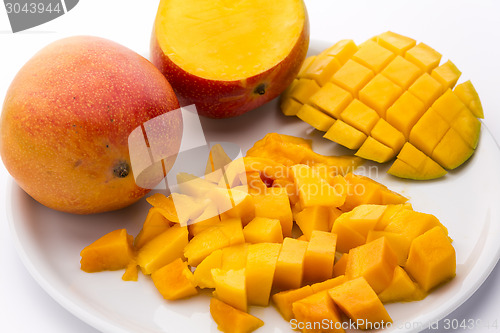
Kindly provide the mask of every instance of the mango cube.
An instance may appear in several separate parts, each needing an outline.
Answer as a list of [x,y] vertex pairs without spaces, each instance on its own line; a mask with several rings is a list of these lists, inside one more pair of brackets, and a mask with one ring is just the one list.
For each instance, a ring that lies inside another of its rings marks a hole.
[[244,243],[244,238],[242,230],[241,221],[237,219],[231,219],[223,222],[218,225],[209,228],[194,236],[184,248],[184,255],[188,260],[189,265],[196,266],[211,253],[216,250],[233,245]]
[[371,136],[376,140],[381,143],[390,148],[396,153],[398,153],[406,141],[406,140],[403,134],[384,119],[380,118],[373,128],[371,132]]
[[221,249],[222,256],[221,263],[221,268],[224,270],[238,270],[246,267],[246,263],[249,244],[243,243],[241,244],[234,245],[227,247]]
[[333,124],[324,135],[323,137],[330,140],[338,143],[350,149],[356,149],[360,147],[366,139],[367,137],[363,132],[349,125],[341,120],[336,120]]
[[262,306],[266,306],[268,305],[277,262],[281,248],[281,244],[271,243],[261,243],[249,245],[245,271],[246,275],[246,285],[248,301],[251,304]]
[[396,266],[391,283],[388,286],[388,287],[378,294],[379,299],[384,303],[396,302],[403,301],[410,301],[415,300],[417,293],[417,286],[415,282],[413,282],[404,269],[399,266]]
[[376,36],[377,43],[382,46],[395,53],[399,55],[403,55],[406,51],[416,45],[416,41],[413,39],[393,32],[388,31]]
[[299,288],[301,286],[303,277],[304,260],[305,254],[307,250],[308,242],[286,237],[283,242],[276,266],[274,280],[274,284],[277,288],[282,290]]
[[222,268],[222,252],[220,249],[213,252],[204,259],[196,268],[193,275],[195,284],[200,288],[204,289],[205,288],[215,288],[215,283],[212,276],[211,270],[215,268]]
[[403,92],[402,88],[381,74],[377,74],[370,82],[359,91],[359,99],[377,112],[381,117],[385,117],[386,111]]
[[353,40],[345,39],[347,40],[342,40],[338,42],[329,48],[323,51],[322,53],[335,57],[342,65],[346,63],[349,58],[358,51],[358,47]]
[[425,72],[430,73],[433,69],[439,65],[442,55],[436,51],[432,48],[424,43],[420,43],[408,50],[405,54],[405,58],[421,68]]
[[198,294],[194,280],[193,275],[186,262],[179,258],[155,271],[151,275],[152,281],[154,282],[155,286],[165,299],[170,300],[175,300],[184,298]]
[[484,114],[482,106],[477,92],[470,80],[468,80],[456,86],[453,91],[462,101],[477,118],[484,118]]
[[339,308],[352,320],[360,323],[359,329],[370,329],[376,327],[375,324],[382,325],[389,323],[392,323],[392,320],[375,292],[363,277],[358,277],[358,278],[351,280],[329,290],[328,292],[330,296]]
[[335,119],[328,115],[309,105],[305,104],[299,110],[296,115],[299,118],[310,125],[316,129],[320,131],[325,131],[332,126],[335,121]]
[[387,287],[392,279],[393,272],[398,263],[398,258],[384,237],[380,238],[350,250],[346,267],[346,277],[350,280],[363,276],[377,294]]
[[442,84],[445,89],[453,88],[457,82],[461,74],[460,70],[449,60],[447,62],[432,70],[431,75],[432,77]]
[[314,79],[322,87],[340,67],[339,63],[335,57],[328,55],[318,55],[313,61],[303,73],[302,72],[302,77],[309,79]]
[[269,191],[264,194],[254,195],[255,211],[255,215],[258,217],[262,217],[279,220],[281,224],[281,228],[284,236],[290,236],[291,234],[293,223],[293,217],[288,196],[286,192],[273,192]]
[[424,114],[411,130],[409,138],[409,142],[427,155],[430,156],[433,150],[446,133],[450,127],[448,123],[431,107]]
[[311,206],[305,208],[301,211],[295,215],[295,220],[304,235],[306,239],[310,239],[312,232],[316,230],[325,231],[329,231],[328,227],[329,223],[330,208],[323,206]]
[[139,251],[137,255],[137,263],[141,268],[144,274],[150,274],[167,264],[178,258],[183,258],[183,251],[188,242],[188,231],[186,227],[182,227],[178,225],[174,225],[144,245]]
[[329,232],[313,230],[311,234],[304,258],[304,278],[306,281],[317,282],[326,280],[332,278],[333,274],[333,270],[336,248],[337,235]]
[[366,41],[352,57],[356,61],[372,70],[376,73],[379,73],[395,56],[392,52],[379,45],[375,42],[371,41]]
[[299,196],[300,203],[302,208],[313,206],[328,206],[339,207],[344,203],[345,197],[345,193],[339,193],[337,189],[331,185],[317,174],[314,171],[311,167],[301,164],[297,164],[290,168]]
[[311,287],[314,293],[319,293],[317,292],[328,290],[342,284],[347,281],[346,277],[344,275],[340,275],[321,282],[318,282],[311,285]]
[[358,100],[359,99],[354,99],[344,110],[341,114],[341,119],[347,124],[353,127],[367,135],[369,135],[372,129],[380,118],[376,111],[372,109]]
[[319,91],[320,87],[315,80],[310,79],[302,78],[293,88],[290,93],[291,96],[302,104],[306,104],[309,100],[312,95]]
[[[341,325],[342,321],[342,318],[339,310],[329,295],[327,291],[322,291],[297,301],[292,304],[292,309],[295,319],[304,326],[303,332],[345,332]],[[322,329],[322,324],[326,321],[328,321],[329,330]]]
[[386,120],[403,134],[407,140],[411,130],[416,123],[424,113],[426,109],[422,101],[409,92],[407,91],[401,95],[387,111],[386,116]]
[[357,156],[367,159],[375,161],[380,163],[384,163],[390,160],[396,156],[396,152],[391,148],[378,141],[371,136],[369,136],[364,142],[355,154]]
[[426,108],[430,107],[435,100],[445,91],[444,87],[436,80],[427,73],[423,73],[407,90],[421,100]]
[[160,213],[158,208],[152,207],[148,212],[146,219],[143,225],[141,230],[134,240],[134,248],[139,249],[145,244],[152,239],[157,236],[170,227],[170,222]]
[[312,96],[311,96],[309,101],[313,106],[317,107],[324,112],[329,115],[335,118],[339,118],[340,114],[345,108],[352,100],[352,95],[347,91],[343,89],[337,85],[330,82],[328,82]]
[[347,268],[348,255],[348,251],[347,253],[343,253],[341,257],[335,262],[333,270],[333,276],[336,277],[345,276],[346,266]]
[[374,72],[370,69],[364,66],[353,60],[349,59],[332,77],[332,82],[344,89],[348,91],[356,98],[359,90],[369,81],[374,77]]
[[81,256],[81,269],[86,272],[96,272],[104,270],[116,270],[124,268],[133,260],[134,255],[132,245],[133,237],[127,234],[126,229],[118,229],[103,236],[83,249],[80,254]]
[[214,296],[218,298],[221,301],[241,311],[247,312],[247,297],[245,277],[245,269],[235,270],[224,270],[216,268],[211,270],[215,286]]
[[312,287],[309,285],[304,286],[304,287],[296,289],[282,291],[277,293],[272,296],[272,300],[275,305],[280,313],[287,322],[294,318],[293,309],[293,303],[297,301],[313,294],[314,293]]
[[385,67],[381,73],[383,75],[395,83],[402,88],[406,89],[423,73],[421,69],[417,66],[409,61],[398,55]]
[[456,256],[455,251],[447,235],[441,227],[434,227],[414,239],[411,245],[408,259],[404,269],[414,278],[424,291],[428,291],[456,275]]
[[235,308],[221,301],[216,298],[212,298],[210,302],[210,312],[220,331],[228,333],[249,333],[264,325],[264,322],[258,318]]
[[244,227],[243,232],[245,239],[246,243],[282,243],[283,239],[283,235],[280,221],[277,219],[273,219],[260,217],[256,217],[251,221]]

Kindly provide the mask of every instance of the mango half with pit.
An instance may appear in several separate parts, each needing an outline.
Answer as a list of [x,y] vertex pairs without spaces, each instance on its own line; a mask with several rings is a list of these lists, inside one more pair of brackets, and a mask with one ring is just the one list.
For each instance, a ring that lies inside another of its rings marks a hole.
[[320,131],[326,132],[324,137],[355,151],[356,156],[382,163],[396,159],[388,171],[392,175],[404,178],[422,180],[439,178],[464,163],[472,155],[478,144],[481,124],[478,118],[483,118],[483,110],[477,93],[470,80],[456,85],[461,73],[450,60],[440,64],[442,56],[428,45],[392,32],[385,32],[359,45],[350,40],[342,40],[318,55],[307,58],[294,82],[282,95],[281,108],[284,115],[294,115]]

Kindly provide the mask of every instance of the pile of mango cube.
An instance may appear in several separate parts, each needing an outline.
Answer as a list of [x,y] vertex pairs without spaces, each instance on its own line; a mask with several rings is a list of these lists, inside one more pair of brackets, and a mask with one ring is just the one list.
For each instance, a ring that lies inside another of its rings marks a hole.
[[134,239],[125,229],[115,230],[81,250],[81,269],[87,272],[124,269],[123,280],[138,280],[138,268],[149,277],[165,300],[175,300],[194,296],[202,289],[213,289],[210,311],[220,330],[227,332],[251,332],[265,323],[249,313],[249,306],[267,306],[272,301],[285,320],[301,322],[302,332],[309,332],[310,326],[328,319],[333,331],[344,332],[342,324],[349,320],[356,322],[360,330],[393,322],[383,303],[420,300],[434,288],[454,277],[456,268],[455,252],[446,229],[435,216],[414,211],[406,198],[372,179],[352,173],[360,161],[355,157],[332,157],[320,155],[311,150],[311,141],[272,133],[254,145],[243,158],[231,161],[219,146],[213,146],[207,166],[207,174],[202,178],[183,173],[178,174],[179,191],[168,196],[156,193],[146,199],[152,205],[140,232]]
[[480,131],[480,121],[476,118],[483,118],[483,111],[477,92],[469,80],[454,87],[462,72],[449,60],[440,65],[442,55],[425,44],[392,32],[385,32],[357,46],[352,40],[342,40],[318,55],[306,59],[296,79],[282,95],[281,108],[284,114],[290,116],[294,115],[320,131],[326,132],[324,137],[356,151],[356,156],[382,163],[390,161],[397,157],[388,172],[398,177],[423,180],[438,178],[461,165],[472,155],[478,143]]

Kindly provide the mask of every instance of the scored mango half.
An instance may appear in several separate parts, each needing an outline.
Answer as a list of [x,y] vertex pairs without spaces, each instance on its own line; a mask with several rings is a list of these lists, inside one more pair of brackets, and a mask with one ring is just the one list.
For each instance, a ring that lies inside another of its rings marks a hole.
[[396,159],[388,171],[392,175],[407,179],[423,180],[439,178],[467,161],[477,147],[481,125],[478,119],[484,116],[479,96],[470,80],[456,85],[461,73],[450,60],[440,64],[442,55],[426,44],[417,42],[413,39],[388,31],[357,45],[351,40],[342,40],[319,54],[306,59],[296,79],[282,95],[280,107],[283,113],[288,116],[294,115],[318,130],[325,132],[324,137],[355,151],[356,156],[382,163]]

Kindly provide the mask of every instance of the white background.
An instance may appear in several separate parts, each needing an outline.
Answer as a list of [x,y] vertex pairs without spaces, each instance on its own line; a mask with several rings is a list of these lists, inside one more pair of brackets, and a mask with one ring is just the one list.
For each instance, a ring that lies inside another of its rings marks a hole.
[[[359,43],[383,31],[391,30],[427,43],[452,60],[463,73],[463,77],[470,78],[478,91],[483,103],[486,118],[484,122],[498,142],[500,135],[500,1],[357,1],[307,0],[306,4],[309,12],[312,39],[334,41],[350,37]],[[56,20],[20,33],[12,34],[4,7],[0,4],[0,100],[3,101],[8,85],[21,66],[38,50],[53,41],[71,35],[94,35],[109,38],[126,46],[148,57],[150,32],[156,11],[157,1],[103,0],[82,0],[74,9]],[[4,211],[0,211],[0,332],[58,332],[91,333],[97,331],[69,313],[42,290],[24,267],[14,249]],[[450,314],[448,318],[481,320],[482,322],[500,325],[500,268],[498,264],[487,280],[467,302]],[[10,177],[0,163],[0,202],[5,202],[5,183]],[[473,330],[477,332],[500,332],[500,326]],[[475,228],[472,220],[470,228]]]

